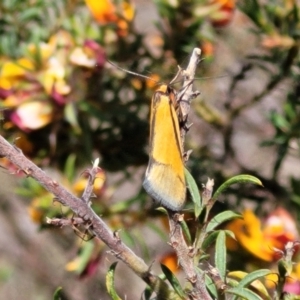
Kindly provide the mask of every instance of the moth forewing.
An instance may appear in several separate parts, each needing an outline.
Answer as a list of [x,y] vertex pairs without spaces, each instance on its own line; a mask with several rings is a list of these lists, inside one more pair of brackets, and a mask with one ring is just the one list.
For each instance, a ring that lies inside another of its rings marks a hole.
[[180,136],[180,131],[178,118],[174,107],[175,95],[173,90],[166,85],[162,85],[157,90],[153,96],[151,105],[150,124],[150,150],[148,167],[143,185],[146,191],[160,204],[176,211],[181,209],[184,204],[186,195],[186,187],[184,173],[184,162],[182,156],[182,146]]

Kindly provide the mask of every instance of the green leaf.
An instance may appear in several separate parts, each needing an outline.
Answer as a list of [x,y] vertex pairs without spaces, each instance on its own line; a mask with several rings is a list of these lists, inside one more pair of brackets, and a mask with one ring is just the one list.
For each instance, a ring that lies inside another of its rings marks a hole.
[[[205,252],[208,247],[210,247],[214,242],[218,236],[218,235],[220,231],[218,230],[214,231],[213,231],[209,234],[207,236],[204,240],[201,247],[201,250]],[[227,236],[229,236],[234,239],[235,239],[235,236],[233,232],[229,230],[223,230]]]
[[226,271],[226,246],[226,235],[224,231],[220,231],[217,238],[216,242],[215,257],[215,265],[219,272],[220,276],[223,281],[225,281]]
[[248,274],[239,282],[238,287],[245,287],[249,285],[254,281],[269,274],[274,273],[267,269],[259,269],[261,270],[257,270]]
[[242,288],[234,287],[236,288],[232,288],[225,291],[226,293],[233,294],[247,300],[263,300],[260,296],[250,290],[246,288]]
[[169,269],[169,268],[162,264],[161,263],[161,268],[164,274],[174,289],[178,295],[184,299],[185,299],[185,295],[186,296],[178,280],[175,276]]
[[184,220],[180,222],[181,227],[183,231],[184,236],[186,239],[187,243],[191,245],[192,243],[192,239],[189,228],[188,227],[185,221]]
[[116,291],[115,292],[114,280],[115,270],[117,265],[117,261],[110,266],[110,267],[107,274],[106,275],[106,286],[108,293],[111,297],[114,300],[122,300],[118,295]]
[[144,291],[144,299],[146,300],[150,300],[151,298],[152,293],[153,293],[151,288],[148,286],[147,286]]
[[156,210],[166,215],[168,215],[168,211],[163,207],[158,207],[154,210]]
[[205,281],[206,287],[213,296],[215,300],[216,299],[218,298],[218,294],[217,289],[214,283],[210,277],[206,274],[205,275]]
[[208,232],[212,231],[218,226],[222,223],[229,220],[236,218],[241,218],[243,217],[239,214],[235,213],[231,211],[225,211],[215,216],[208,224],[206,228],[206,232]]
[[251,285],[251,289],[258,292],[261,295],[266,299],[271,299],[266,288],[263,283],[258,279],[272,273],[274,273],[267,269],[260,269],[249,274],[245,272],[241,271],[234,271],[227,274],[227,278],[228,280],[231,276],[235,279],[239,279],[239,283],[234,286],[238,288],[243,288],[248,286]]
[[61,297],[62,287],[58,287],[55,291],[53,295],[53,300],[61,300],[62,298]]
[[270,118],[272,122],[275,127],[280,129],[281,130],[285,131],[289,131],[291,126],[288,120],[283,116],[275,112],[273,112],[272,114],[271,112]]
[[192,200],[195,205],[195,210],[194,208],[195,213],[195,217],[198,218],[201,213],[203,208],[201,198],[198,187],[194,179],[187,169],[185,167],[185,178],[187,183],[187,187],[191,196]]
[[250,183],[259,185],[263,186],[262,182],[256,177],[255,177],[251,175],[241,174],[243,175],[238,175],[231,178],[226,181],[217,189],[212,198],[216,201],[220,194],[230,186],[237,183]]

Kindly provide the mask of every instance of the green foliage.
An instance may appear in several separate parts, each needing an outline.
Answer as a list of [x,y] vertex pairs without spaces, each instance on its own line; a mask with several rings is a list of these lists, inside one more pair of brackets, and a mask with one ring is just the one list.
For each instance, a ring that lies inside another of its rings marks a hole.
[[187,184],[187,188],[191,196],[193,202],[195,206],[195,218],[198,218],[200,215],[202,211],[201,194],[200,196],[199,190],[195,181],[192,176],[188,171],[189,170],[185,169],[185,176]]
[[183,299],[185,298],[185,294],[180,284],[180,283],[173,273],[168,269],[165,265],[161,264],[161,268],[163,272],[166,277],[166,278],[170,283],[171,285],[179,296]]
[[213,218],[209,222],[206,228],[206,232],[210,232],[216,228],[216,227],[220,226],[223,222],[228,221],[234,218],[241,218],[241,216],[240,215],[235,213],[231,211],[225,211],[217,215]]
[[220,231],[217,237],[216,242],[215,258],[215,262],[216,268],[217,268],[221,278],[224,281],[226,274],[226,246],[225,241],[226,235],[224,231]]
[[237,183],[250,183],[259,185],[263,186],[262,185],[261,181],[257,178],[253,176],[249,175],[238,175],[229,179],[220,186],[213,195],[212,199],[217,200],[219,195],[222,193],[230,186]]
[[122,299],[120,298],[115,290],[114,283],[115,270],[117,265],[117,262],[116,262],[112,264],[108,272],[107,271],[106,280],[106,284],[107,290],[109,294],[110,295],[112,300],[118,300]]
[[61,296],[62,291],[62,287],[58,287],[55,291],[53,295],[53,300],[61,300],[62,299]]

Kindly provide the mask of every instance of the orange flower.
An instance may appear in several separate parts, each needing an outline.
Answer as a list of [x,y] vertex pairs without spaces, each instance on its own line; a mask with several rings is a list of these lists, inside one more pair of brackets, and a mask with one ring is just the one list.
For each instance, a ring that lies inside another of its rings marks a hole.
[[214,4],[216,3],[220,5],[220,8],[233,9],[235,8],[235,0],[213,0],[210,2]]
[[117,32],[121,37],[127,35],[128,29],[128,22],[132,21],[135,12],[134,8],[131,4],[124,1],[117,7],[109,0],[85,0],[86,4],[91,12],[93,16],[100,24],[105,25],[111,23],[116,23],[118,28]]
[[257,218],[251,210],[245,210],[243,213],[244,220],[237,219],[228,224],[226,228],[230,230],[235,234],[238,244],[231,239],[228,240],[228,248],[231,250],[237,250],[239,243],[242,247],[253,255],[263,260],[271,262],[278,259],[274,248],[283,250],[285,245],[289,241],[294,241],[298,239],[298,235],[295,223],[291,216],[284,209],[280,208],[272,213],[265,221],[262,228],[260,220]]
[[[272,261],[273,259],[274,252],[272,249],[273,245],[266,240],[265,239],[262,232],[260,220],[257,218],[251,210],[245,210],[243,214],[244,219],[237,219],[231,222],[226,228],[226,229],[230,230],[234,233],[238,243],[245,249],[253,255],[263,260],[268,261]],[[229,249],[234,249],[228,244]]]
[[218,27],[220,27],[228,25],[232,19],[235,7],[235,0],[212,0],[211,3],[216,6],[216,8],[214,12],[210,15],[210,20],[213,26]]
[[174,253],[176,252],[170,252],[172,253],[168,253],[165,255],[163,257],[160,261],[160,263],[168,267],[172,273],[174,273],[178,272],[179,268],[178,263],[178,259],[176,254]]
[[94,18],[100,23],[104,25],[112,22],[116,22],[118,18],[116,14],[116,7],[112,4],[110,0],[104,0],[98,1],[100,0],[85,0],[86,4],[91,12]]

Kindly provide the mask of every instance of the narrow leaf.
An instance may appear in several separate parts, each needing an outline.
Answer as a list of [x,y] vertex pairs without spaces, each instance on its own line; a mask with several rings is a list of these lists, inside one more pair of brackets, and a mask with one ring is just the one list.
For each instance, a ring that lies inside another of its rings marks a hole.
[[191,245],[192,243],[192,239],[189,228],[188,227],[185,221],[182,221],[180,224],[185,238],[187,242],[187,243]]
[[236,176],[235,176],[229,179],[222,184],[216,191],[213,196],[213,200],[214,198],[216,201],[220,194],[230,186],[237,183],[250,183],[258,185],[263,186],[262,182],[257,178],[253,176],[244,174]]
[[227,275],[230,277],[241,279],[237,286],[237,288],[243,288],[249,286],[251,286],[251,288],[256,290],[261,295],[266,299],[271,299],[268,292],[266,288],[263,284],[259,279],[259,278],[264,277],[272,273],[274,273],[267,269],[261,269],[250,273],[249,274],[245,272],[239,271],[231,272]]
[[192,200],[195,205],[195,210],[194,208],[195,213],[195,217],[198,218],[202,211],[202,203],[201,198],[198,187],[194,179],[187,169],[185,169],[185,178],[187,183],[187,187],[191,196]]
[[220,276],[223,281],[225,281],[226,271],[226,235],[224,231],[220,231],[217,238],[216,242],[215,259],[215,265],[219,272]]
[[205,283],[207,288],[212,295],[213,295],[214,299],[217,299],[218,295],[218,293],[215,285],[211,278],[206,274],[205,275]]
[[106,286],[108,294],[111,296],[112,300],[122,300],[118,295],[116,291],[115,290],[114,282],[115,270],[117,265],[117,261],[110,266],[110,267],[107,274],[106,275]]
[[185,299],[185,294],[178,280],[175,276],[170,270],[168,267],[162,264],[161,263],[161,268],[164,274],[174,289],[178,295],[184,299]]
[[263,277],[272,273],[270,270],[266,269],[259,269],[261,270],[257,270],[246,275],[239,283],[238,287],[245,287],[249,285],[259,278]]
[[206,232],[209,232],[213,230],[222,223],[226,221],[228,221],[235,218],[241,218],[243,217],[239,214],[235,213],[231,211],[225,211],[215,216],[208,224],[206,228]]
[[[217,237],[220,231],[218,230],[214,231],[212,231],[204,240],[201,247],[201,250],[205,252],[207,248],[211,246],[213,244]],[[227,236],[229,236],[233,239],[235,239],[235,236],[233,232],[229,230],[223,230]]]
[[233,294],[247,300],[263,300],[260,296],[250,290],[246,288],[240,288],[234,287],[236,288],[229,289],[225,291],[226,293]]

